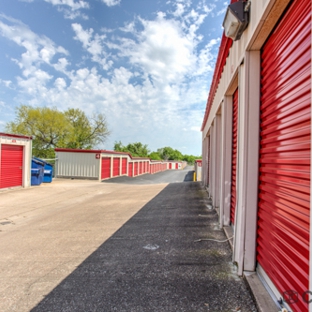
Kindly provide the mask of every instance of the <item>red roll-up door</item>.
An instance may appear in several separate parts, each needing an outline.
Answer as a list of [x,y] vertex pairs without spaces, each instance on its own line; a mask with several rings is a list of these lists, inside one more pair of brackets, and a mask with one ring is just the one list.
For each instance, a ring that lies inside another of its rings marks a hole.
[[209,135],[208,140],[207,147],[208,145],[207,154],[207,184],[209,187],[210,183],[210,137]]
[[120,174],[120,158],[113,158],[113,177],[121,175]]
[[231,224],[235,225],[234,224],[235,219],[236,199],[236,186],[237,154],[237,144],[238,122],[238,90],[237,88],[233,95],[233,106],[232,127],[232,159],[231,180],[231,199],[230,218]]
[[309,262],[310,178],[310,164],[311,84],[311,19],[310,0],[298,0],[293,2],[263,48],[261,58],[261,113],[259,183],[257,260],[281,294],[292,289],[299,294],[298,301],[291,304],[292,311],[308,311],[308,305],[302,298],[302,294],[309,289]]
[[138,174],[138,162],[134,163],[134,176],[137,176]]
[[103,157],[102,160],[101,176],[101,180],[102,179],[110,178],[111,162],[111,158],[107,157]]
[[169,169],[172,169],[172,163],[169,163]]
[[175,169],[176,169],[180,168],[178,167],[179,165],[177,162],[175,165]]
[[143,164],[141,161],[139,164],[139,174],[142,174],[143,170]]
[[0,188],[4,188],[22,186],[23,184],[23,146],[13,145],[1,144],[1,152],[0,175]]
[[127,158],[122,158],[122,175],[123,175],[127,174]]
[[128,175],[129,177],[133,177],[133,163],[131,162],[129,162]]

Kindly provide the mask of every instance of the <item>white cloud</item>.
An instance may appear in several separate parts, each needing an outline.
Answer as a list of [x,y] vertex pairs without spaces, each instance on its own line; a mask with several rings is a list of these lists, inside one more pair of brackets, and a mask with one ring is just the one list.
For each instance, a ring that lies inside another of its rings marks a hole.
[[10,80],[4,80],[0,79],[0,84],[1,84],[8,88],[12,88],[12,81]]
[[64,8],[60,8],[58,9],[59,11],[64,13],[64,17],[67,19],[73,20],[80,17],[81,18],[85,20],[87,20],[90,18],[85,14],[84,14],[79,11],[72,11]]
[[65,88],[66,88],[67,85],[65,80],[62,78],[57,78],[54,83],[55,87],[59,90],[61,90]]
[[[56,46],[54,42],[48,38],[44,36],[40,36],[34,33],[25,25],[20,22],[2,15],[0,18],[0,35],[14,42],[18,45],[26,50],[22,55],[20,60],[15,60],[20,68],[24,70],[24,75],[27,76],[36,71],[35,65],[37,66],[41,63],[45,63],[51,65],[53,57],[58,54],[68,55],[68,52],[64,48],[60,46]],[[1,18],[8,21],[12,23],[11,25],[5,23],[1,21]]]
[[[214,49],[219,39],[212,39],[206,44],[202,43],[203,37],[198,34],[198,30],[207,16],[212,13],[212,8],[201,5],[200,9],[189,9],[189,1],[176,1],[175,12],[168,14],[159,11],[154,21],[140,18],[127,22],[123,28],[118,28],[123,31],[115,34],[112,29],[103,29],[99,34],[92,28],[84,28],[80,23],[71,23],[75,38],[94,63],[90,66],[86,60],[79,65],[79,69],[70,63],[69,54],[64,48],[58,46],[48,38],[34,34],[28,27],[16,21],[11,23],[2,23],[0,17],[0,34],[26,50],[16,61],[24,74],[17,78],[18,88],[16,101],[20,103],[54,106],[64,109],[71,107],[83,109],[88,114],[104,111],[112,131],[111,140],[105,148],[112,148],[114,140],[121,140],[124,144],[135,141],[145,142],[152,149],[168,145],[177,148],[184,145],[188,139],[200,146],[200,133],[198,133],[205,107],[209,84],[209,75],[213,69]],[[181,131],[183,123],[188,130],[180,137],[175,135]],[[56,71],[51,72],[41,65],[48,65]],[[112,59],[118,66],[112,67]],[[174,136],[175,145],[171,144]]]
[[182,16],[185,10],[185,8],[183,4],[179,3],[177,3],[176,6],[176,11],[172,14],[177,17],[179,16]]
[[165,20],[161,15],[155,21],[141,20],[144,30],[137,34],[137,41],[129,40],[122,40],[120,48],[120,56],[124,56],[129,57],[131,63],[140,67],[146,74],[151,76],[152,80],[161,84],[180,81],[187,72],[190,71],[195,61],[195,55],[193,54],[194,42],[186,37],[182,31],[179,23],[173,20]]
[[102,0],[102,2],[108,6],[112,6],[119,5],[121,1],[122,0]]
[[53,4],[51,5],[64,6],[70,7],[70,9],[76,11],[74,10],[85,9],[89,8],[89,3],[85,1],[79,0],[78,1],[72,0],[45,0],[43,1]]
[[191,131],[200,132],[201,128],[200,126],[194,126],[190,127],[190,129]]
[[55,6],[57,6],[59,12],[60,12],[64,13],[64,17],[67,19],[71,19],[71,20],[75,19],[79,17],[87,21],[88,17],[86,14],[81,13],[80,9],[88,9],[90,4],[86,1],[80,0],[74,1],[76,0],[43,0],[46,2],[51,4]]
[[106,37],[106,35],[93,34],[93,29],[91,28],[88,30],[84,30],[80,24],[76,23],[75,23],[71,25],[76,35],[73,39],[80,41],[85,49],[92,55],[92,60],[95,62],[99,63],[102,67],[102,68],[106,70],[110,68],[112,64],[112,61],[108,61],[107,58],[106,51],[105,53],[103,42]]

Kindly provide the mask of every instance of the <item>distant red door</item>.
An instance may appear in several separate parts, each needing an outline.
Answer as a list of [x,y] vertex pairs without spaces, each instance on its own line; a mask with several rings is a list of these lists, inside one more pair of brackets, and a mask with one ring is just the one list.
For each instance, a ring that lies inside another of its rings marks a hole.
[[129,177],[133,177],[133,164],[131,161],[129,164],[128,171],[128,175]]
[[179,169],[179,164],[177,163],[176,162],[175,169]]
[[0,188],[6,188],[10,187],[23,186],[23,146],[11,145],[1,144],[1,152],[0,175]]
[[127,158],[122,158],[122,175],[123,175],[127,174]]
[[120,158],[113,158],[113,177],[121,175],[120,174]]
[[102,160],[101,176],[101,180],[102,179],[110,178],[111,162],[111,158],[109,157],[103,157]]
[[135,164],[134,162],[134,176],[137,176],[138,174],[138,165],[139,165],[137,161]]

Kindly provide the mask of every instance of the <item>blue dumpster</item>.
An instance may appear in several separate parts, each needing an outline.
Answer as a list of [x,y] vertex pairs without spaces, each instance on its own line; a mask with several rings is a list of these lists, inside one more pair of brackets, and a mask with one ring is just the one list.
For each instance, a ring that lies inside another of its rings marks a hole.
[[31,168],[31,185],[40,185],[41,183],[41,181],[40,174],[41,176],[40,169],[36,168],[33,168],[32,170]]
[[38,159],[32,158],[31,173],[31,185],[39,185],[43,182],[44,172],[44,163]]
[[34,157],[33,158],[33,159],[42,163],[44,167],[43,176],[43,183],[50,183],[52,182],[53,174],[53,166],[45,161],[41,159]]

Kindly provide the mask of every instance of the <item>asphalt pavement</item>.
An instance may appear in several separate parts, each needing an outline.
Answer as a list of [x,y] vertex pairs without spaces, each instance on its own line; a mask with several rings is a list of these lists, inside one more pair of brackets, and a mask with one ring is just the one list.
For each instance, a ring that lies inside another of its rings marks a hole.
[[[235,274],[235,266],[231,263],[232,253],[224,233],[218,226],[218,217],[216,211],[212,209],[206,192],[198,182],[187,181],[192,175],[192,171],[185,170],[181,171],[168,171],[154,175],[147,175],[136,178],[118,178],[109,180],[102,184],[104,187],[108,183],[126,183],[138,184],[163,183],[171,174],[171,182],[166,186],[88,257],[70,274],[66,277],[33,308],[32,312],[62,311],[147,312],[175,311],[196,312],[204,311],[243,312],[257,311],[251,295],[244,281]],[[117,196],[115,203],[117,209],[119,205]],[[179,177],[172,174],[179,172]]]
[[103,181],[103,183],[118,183],[134,185],[158,184],[167,183],[171,183],[188,182],[193,181],[193,176],[194,170],[192,166],[188,166],[183,170],[169,170],[163,171],[153,174],[146,174],[133,177],[123,176],[108,179]]

